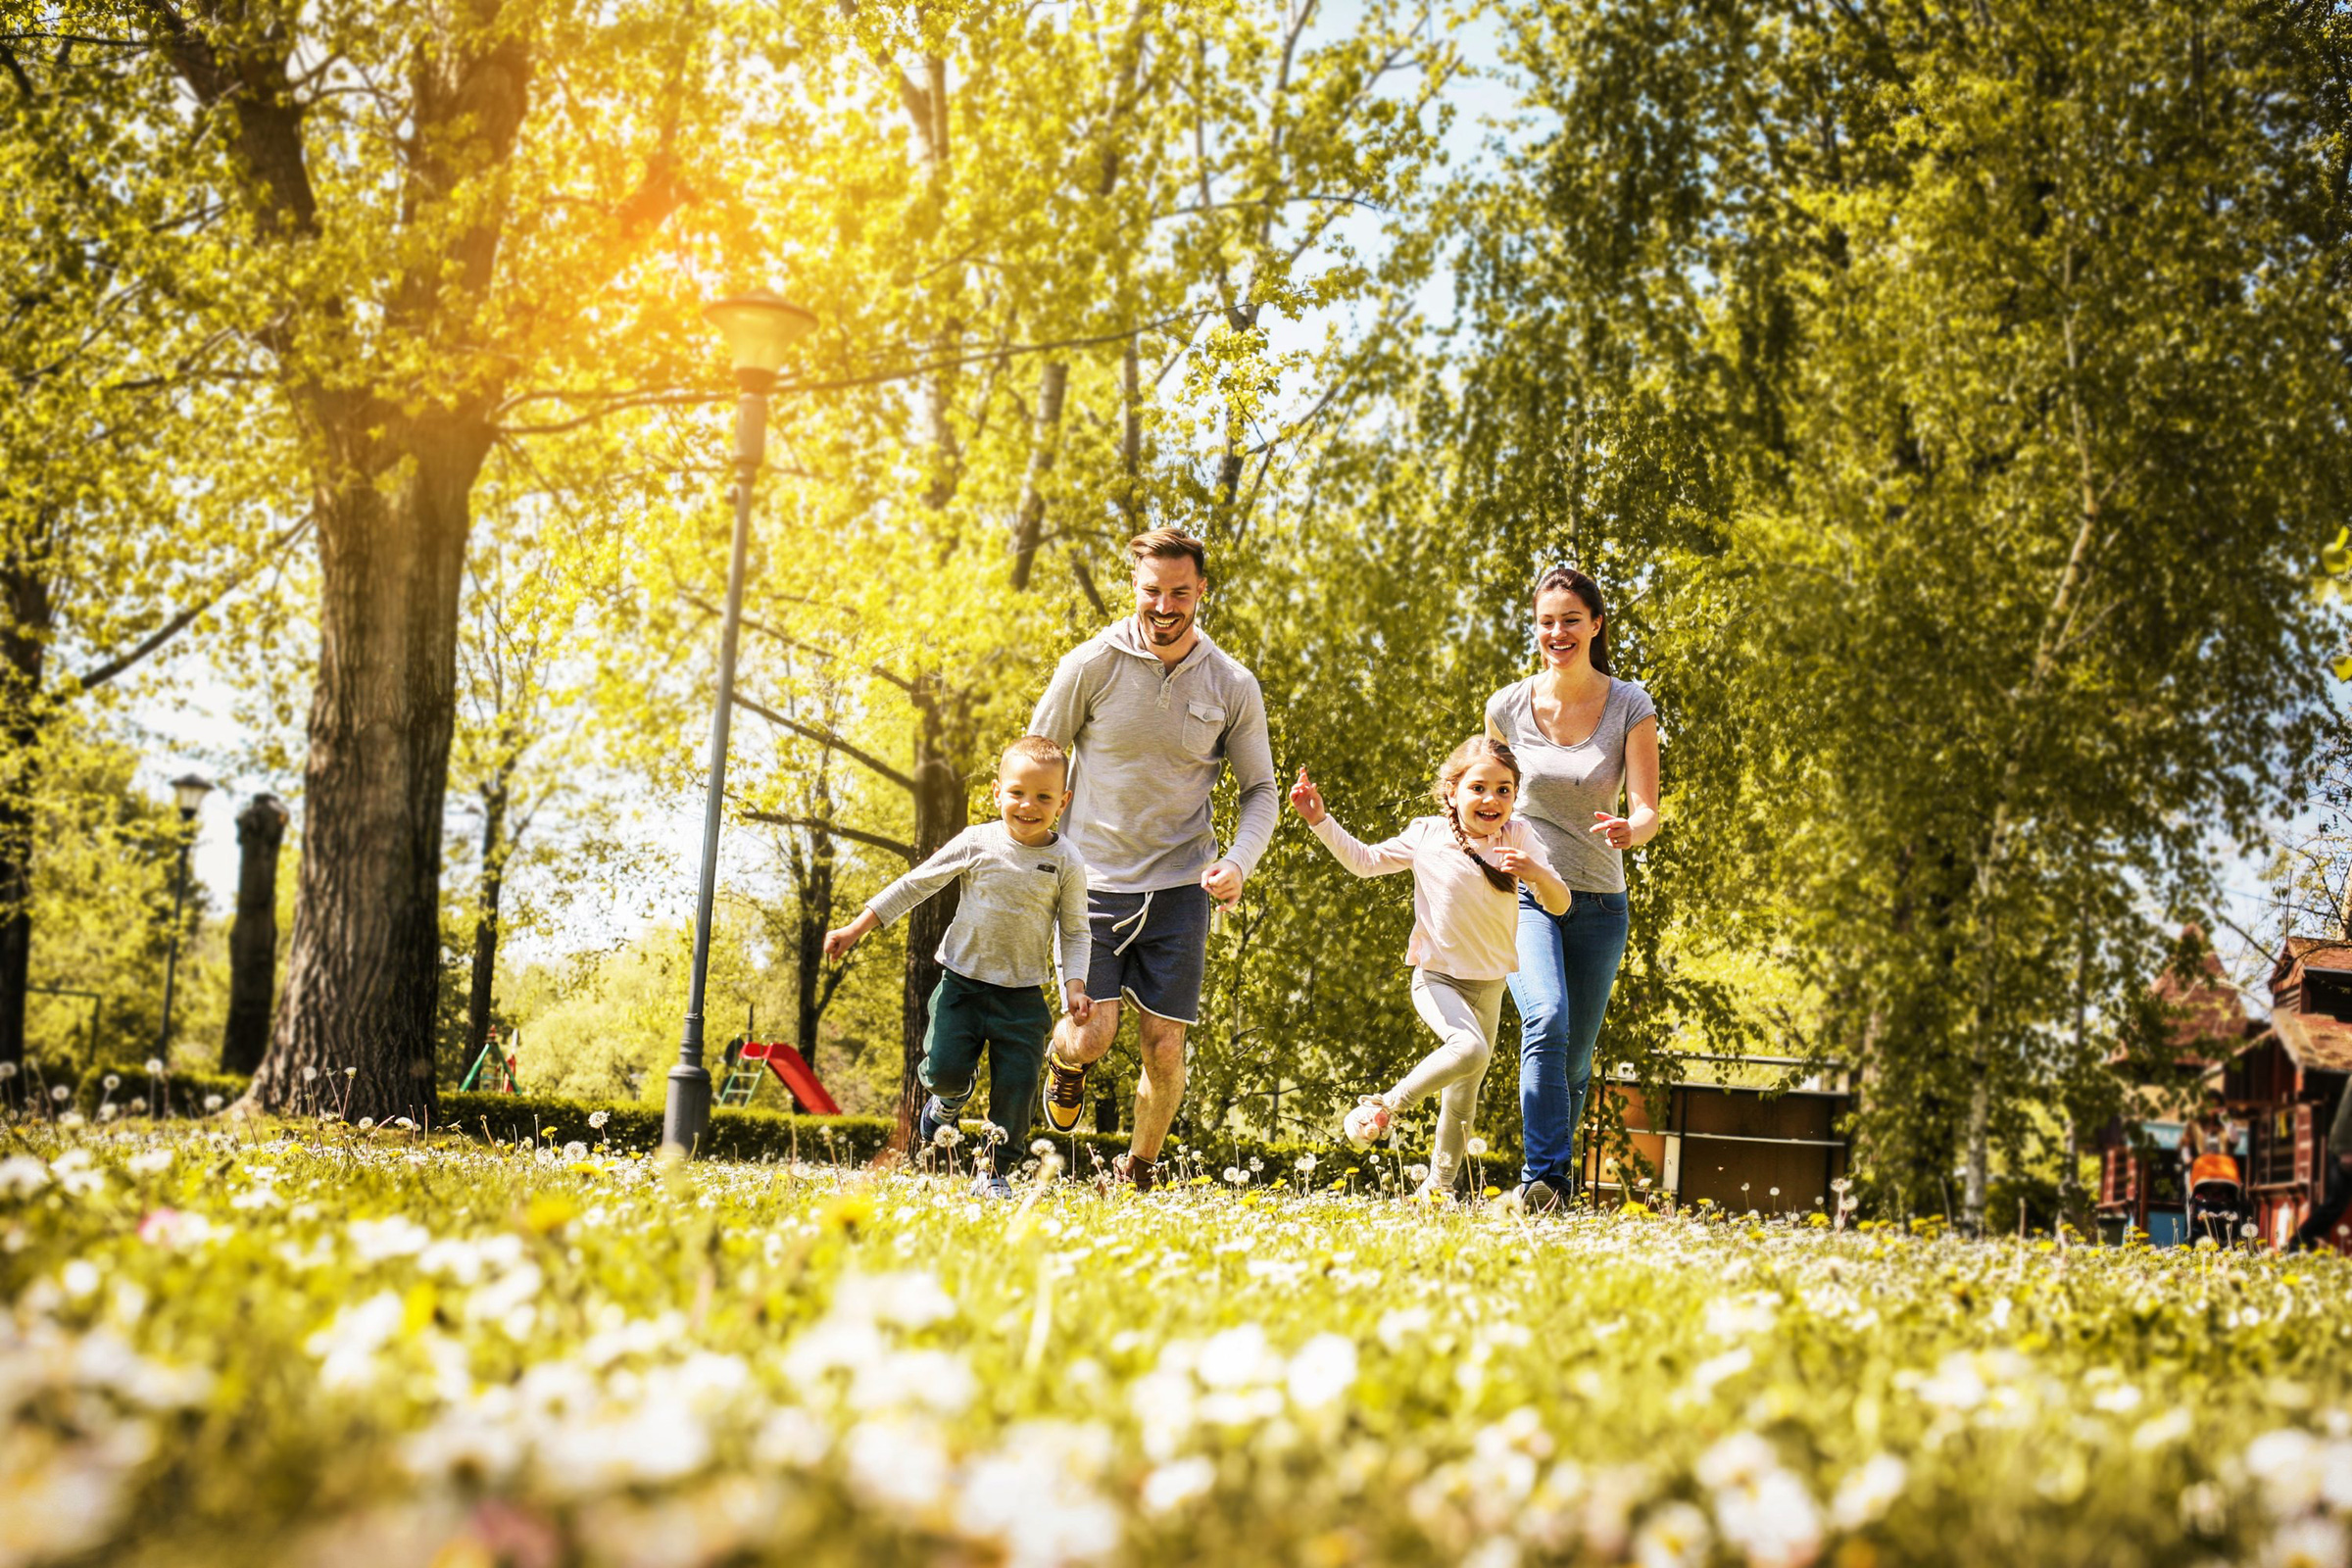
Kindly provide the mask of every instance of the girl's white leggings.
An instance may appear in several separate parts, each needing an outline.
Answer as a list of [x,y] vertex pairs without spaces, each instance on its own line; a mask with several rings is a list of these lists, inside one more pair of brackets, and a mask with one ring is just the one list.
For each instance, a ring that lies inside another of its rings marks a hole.
[[1430,1184],[1448,1191],[1459,1172],[1481,1084],[1491,1062],[1505,980],[1463,980],[1426,969],[1414,969],[1409,989],[1416,1012],[1438,1036],[1439,1044],[1389,1094],[1393,1107],[1401,1112],[1436,1091],[1441,1094],[1436,1144],[1432,1154]]

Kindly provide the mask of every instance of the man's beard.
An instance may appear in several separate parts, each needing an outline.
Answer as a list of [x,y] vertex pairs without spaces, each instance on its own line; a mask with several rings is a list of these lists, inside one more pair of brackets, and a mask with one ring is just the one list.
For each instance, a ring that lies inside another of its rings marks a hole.
[[1178,641],[1193,628],[1193,616],[1189,613],[1178,618],[1170,625],[1164,628],[1147,613],[1143,617],[1149,639],[1158,644],[1164,645]]

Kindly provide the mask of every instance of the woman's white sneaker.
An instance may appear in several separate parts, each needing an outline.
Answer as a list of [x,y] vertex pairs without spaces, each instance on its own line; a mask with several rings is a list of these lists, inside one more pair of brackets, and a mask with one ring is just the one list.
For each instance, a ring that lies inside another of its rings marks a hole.
[[1394,1111],[1380,1096],[1362,1096],[1357,1105],[1348,1111],[1343,1123],[1344,1134],[1352,1146],[1359,1149],[1367,1148],[1386,1139],[1393,1125]]

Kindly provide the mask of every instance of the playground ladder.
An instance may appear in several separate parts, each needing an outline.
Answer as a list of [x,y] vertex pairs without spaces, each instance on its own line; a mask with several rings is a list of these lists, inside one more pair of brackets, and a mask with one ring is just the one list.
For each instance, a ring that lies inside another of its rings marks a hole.
[[721,1105],[745,1106],[751,1103],[757,1093],[771,1047],[766,1042],[745,1041],[735,1060],[729,1064],[727,1074],[719,1093],[717,1102]]
[[479,1081],[482,1093],[518,1094],[514,1057],[511,1054],[502,1053],[497,1029],[493,1026],[489,1031],[484,1047],[459,1087],[461,1093],[473,1091]]
[[728,1072],[717,1098],[718,1104],[741,1106],[750,1104],[760,1083],[762,1067],[772,1072],[784,1085],[795,1107],[808,1114],[840,1115],[840,1106],[817,1079],[798,1050],[788,1043],[746,1041]]

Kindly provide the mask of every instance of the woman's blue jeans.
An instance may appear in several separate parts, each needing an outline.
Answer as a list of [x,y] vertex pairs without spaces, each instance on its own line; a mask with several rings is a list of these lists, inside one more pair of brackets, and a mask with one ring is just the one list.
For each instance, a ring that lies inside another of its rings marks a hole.
[[1517,933],[1519,968],[1508,982],[1521,1018],[1521,1098],[1524,1148],[1523,1182],[1547,1181],[1563,1193],[1572,1192],[1576,1181],[1575,1135],[1584,1111],[1597,1037],[1630,932],[1626,894],[1576,891],[1566,915],[1549,915],[1524,888],[1520,894]]

